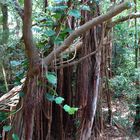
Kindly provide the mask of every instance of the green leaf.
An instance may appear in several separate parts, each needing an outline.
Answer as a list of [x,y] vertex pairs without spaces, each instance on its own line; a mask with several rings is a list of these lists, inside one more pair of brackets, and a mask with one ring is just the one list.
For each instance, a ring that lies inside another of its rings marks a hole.
[[63,106],[63,109],[67,112],[69,112],[71,108],[70,106],[66,104],[66,105]]
[[132,2],[128,2],[126,3],[128,8],[134,7],[135,5],[136,4]]
[[47,74],[46,72],[46,77],[49,83],[50,83],[55,86],[56,86],[57,82],[57,78],[55,74],[54,76],[54,73],[48,72]]
[[19,3],[23,5],[24,4],[24,0],[19,0]]
[[50,29],[51,30],[46,30],[45,33],[48,37],[50,37],[54,35],[55,35],[55,31],[54,31]]
[[76,18],[80,18],[81,16],[81,15],[80,11],[76,9],[73,9],[69,11],[68,14],[68,15],[72,16]]
[[54,0],[54,2],[59,3],[64,2],[68,2],[68,0]]
[[53,11],[54,12],[58,12],[63,11],[69,7],[65,5],[60,5],[62,6],[49,6],[47,9],[52,12]]
[[56,97],[55,100],[56,104],[62,104],[62,103],[64,100],[64,98],[60,97]]
[[72,29],[68,28],[67,28],[63,30],[62,31],[60,34],[64,39],[68,33],[72,33],[74,31]]
[[63,42],[63,39],[59,37],[58,37],[54,40],[54,44],[59,45]]
[[78,111],[78,108],[73,107],[72,106],[68,112],[69,115],[71,115],[75,114],[76,111]]
[[68,33],[72,33],[74,31],[72,29],[68,28],[67,28],[62,32]]
[[0,121],[1,121],[5,120],[8,116],[8,114],[4,112],[0,112]]
[[20,92],[19,95],[19,97],[24,97],[25,93],[24,95],[24,92]]
[[51,19],[50,21],[47,21],[43,24],[48,27],[55,25],[54,24],[54,23]]
[[80,5],[80,8],[81,10],[90,11],[90,7],[87,5]]
[[78,111],[78,108],[74,107],[70,107],[69,105],[64,105],[63,109],[67,112],[68,112],[69,115],[71,115],[75,114],[76,111]]
[[56,13],[53,15],[52,16],[58,20],[59,19],[63,16],[62,15],[61,13]]
[[50,93],[46,93],[48,94],[45,94],[45,98],[50,101],[51,101],[51,102],[55,100],[54,95],[51,95]]
[[10,125],[6,126],[7,125],[3,126],[3,130],[6,132],[10,131],[12,127]]
[[41,32],[41,29],[38,27],[33,27],[32,30],[37,33]]
[[18,138],[17,134],[13,133],[12,135],[12,139],[15,140],[19,140],[19,136]]
[[10,64],[14,67],[20,65],[21,65],[21,61],[12,60],[11,62],[10,60]]

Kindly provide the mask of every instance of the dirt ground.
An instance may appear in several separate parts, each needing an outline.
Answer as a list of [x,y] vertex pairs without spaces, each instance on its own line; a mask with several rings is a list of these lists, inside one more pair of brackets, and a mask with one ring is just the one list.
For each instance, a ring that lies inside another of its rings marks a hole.
[[[140,140],[140,135],[138,136],[134,136],[136,135],[132,134],[133,123],[134,121],[135,112],[134,110],[136,109],[132,109],[130,108],[132,103],[134,103],[135,102],[130,99],[131,100],[126,100],[126,98],[121,98],[123,99],[114,99],[112,103],[112,125],[109,125],[105,126],[103,136],[99,137],[101,138],[96,138],[96,140]],[[103,108],[103,112],[107,111],[106,110],[106,108]]]

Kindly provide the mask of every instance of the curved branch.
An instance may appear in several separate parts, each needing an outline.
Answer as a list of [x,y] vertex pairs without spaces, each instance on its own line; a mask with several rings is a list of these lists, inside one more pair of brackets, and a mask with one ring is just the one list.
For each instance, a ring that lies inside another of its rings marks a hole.
[[125,2],[117,6],[112,10],[103,15],[99,16],[95,18],[94,18],[78,28],[77,30],[73,31],[74,32],[70,34],[64,41],[62,45],[55,50],[50,53],[45,59],[44,57],[44,63],[47,65],[49,65],[54,58],[54,56],[57,56],[71,45],[71,44],[75,39],[76,38],[92,28],[92,27],[97,25],[108,20],[125,10],[131,7],[129,2]]
[[115,25],[128,20],[136,18],[140,18],[140,12],[136,12],[138,13],[133,13],[131,14],[116,20],[110,23],[108,26],[110,28],[114,27]]
[[[70,63],[64,64],[59,66],[55,66],[54,68],[56,69],[61,69],[61,68],[69,67],[70,66],[76,65],[84,61],[85,60],[90,57],[94,55],[100,50],[101,50],[102,47],[101,48],[99,48],[96,50],[90,53],[91,53],[79,59],[79,60],[76,61],[76,60]],[[53,67],[52,67],[53,68]]]

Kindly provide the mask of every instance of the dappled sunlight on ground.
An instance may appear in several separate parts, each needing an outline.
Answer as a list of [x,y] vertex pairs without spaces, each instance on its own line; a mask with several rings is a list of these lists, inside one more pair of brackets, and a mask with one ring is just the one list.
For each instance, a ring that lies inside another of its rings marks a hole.
[[[132,136],[132,130],[134,118],[135,112],[129,108],[128,103],[125,98],[117,99],[117,98],[113,100],[112,105],[112,112],[113,116],[112,121],[112,125],[106,125],[104,131],[103,138],[100,140],[104,139],[102,140],[140,140],[140,138],[136,138],[133,134]],[[107,116],[108,109],[107,109],[106,105],[103,105],[102,111],[103,109],[103,114]]]

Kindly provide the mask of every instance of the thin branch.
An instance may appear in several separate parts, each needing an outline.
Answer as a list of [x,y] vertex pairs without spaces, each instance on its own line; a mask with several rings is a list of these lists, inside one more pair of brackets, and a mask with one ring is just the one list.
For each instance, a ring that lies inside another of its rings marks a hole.
[[69,63],[75,59],[76,55],[78,50],[80,50],[83,44],[83,42],[79,42],[72,47],[65,50],[62,54],[63,55],[67,55],[73,53],[74,53],[73,57],[72,58],[65,61],[63,61],[55,64],[57,65],[55,66],[64,64],[66,63]]
[[118,19],[110,23],[108,26],[110,28],[114,27],[115,25],[120,23],[131,19],[140,18],[140,12],[136,12],[138,13],[133,13],[124,17]]
[[100,49],[104,46],[100,47],[93,52],[92,52],[89,54],[83,57],[76,61],[66,64],[64,64],[60,66],[55,66],[56,69],[59,69],[71,66],[76,65],[82,62],[86,59],[94,55],[100,50],[102,50]]
[[99,16],[95,18],[94,18],[83,25],[81,26],[70,34],[64,41],[62,45],[55,50],[50,53],[45,59],[44,57],[44,64],[49,65],[54,58],[54,56],[58,56],[58,55],[69,47],[76,38],[89,30],[94,26],[95,26],[108,20],[117,15],[123,11],[129,8],[130,8],[130,6],[129,2],[125,2],[117,6],[112,10],[103,15]]

